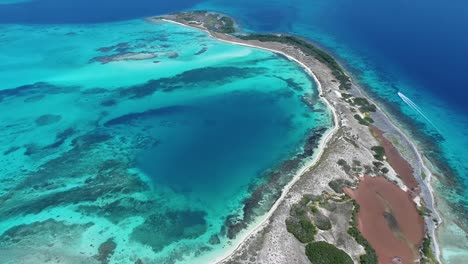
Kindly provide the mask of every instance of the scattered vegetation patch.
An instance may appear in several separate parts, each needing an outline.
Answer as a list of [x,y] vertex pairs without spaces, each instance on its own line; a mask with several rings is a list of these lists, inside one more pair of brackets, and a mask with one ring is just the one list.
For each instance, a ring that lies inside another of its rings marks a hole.
[[381,146],[374,146],[370,149],[374,152],[374,158],[380,161],[383,161],[384,159],[385,153],[385,149]]
[[421,175],[422,179],[425,180],[427,176],[425,172],[423,171],[422,170]]
[[330,221],[327,216],[326,216],[321,213],[317,213],[313,215],[315,216],[314,217],[315,223],[318,229],[323,230],[328,230],[332,228],[332,225]]
[[319,211],[317,207],[318,206],[312,205],[311,208],[311,212],[314,214],[318,212]]
[[436,258],[433,252],[432,253],[431,243],[431,239],[430,237],[426,237],[423,241],[422,245],[420,250],[422,254],[421,263],[422,264],[437,264],[439,263]]
[[221,32],[231,34],[229,33],[233,33],[237,30],[235,30],[235,26],[234,22],[232,18],[226,16],[222,16],[219,20],[221,23],[223,25],[218,28]]
[[317,232],[317,228],[311,221],[309,217],[307,208],[308,204],[312,201],[312,196],[308,195],[304,195],[300,201],[292,206],[290,210],[290,217],[286,218],[286,223],[287,231],[294,235],[299,241],[303,243],[307,243],[313,241],[314,237]]
[[351,97],[352,99],[352,95],[348,93],[341,93],[342,98],[346,100],[350,99]]
[[341,167],[345,173],[349,174],[351,170],[351,166],[343,159],[339,159],[337,162],[338,165],[341,166]]
[[364,174],[366,175],[370,175],[372,172],[372,167],[368,165],[364,165],[363,168],[364,166]]
[[418,213],[422,216],[424,217],[425,216],[430,216],[432,213],[432,211],[425,206],[423,205],[420,206],[416,209],[418,209]]
[[376,111],[376,107],[375,105],[370,103],[366,98],[360,97],[355,97],[350,104],[353,106],[358,106],[359,110],[364,113],[369,112],[374,112]]
[[358,119],[359,124],[363,125],[368,126],[373,123],[374,123],[374,121],[371,117],[367,116],[361,117],[361,115],[357,114],[355,114],[354,117],[357,121]]
[[345,264],[351,264],[354,262],[351,258],[347,253],[331,244],[329,244],[323,241],[316,242],[310,243],[306,246],[306,254],[310,261],[314,264],[338,264],[336,263]]
[[383,163],[378,161],[374,161],[373,164],[376,168],[379,168],[383,166]]
[[286,220],[287,231],[294,235],[299,241],[303,243],[307,243],[313,241],[314,239],[315,234],[317,233],[317,229],[311,222],[308,218],[304,216],[305,217],[300,217],[297,219],[292,217],[288,217]]
[[328,184],[330,188],[334,191],[339,194],[343,193],[343,188],[352,186],[353,185],[352,182],[349,181],[344,179],[333,179],[335,180],[331,180]]
[[277,42],[294,46],[298,48],[305,54],[313,57],[325,64],[332,70],[332,73],[339,82],[340,84],[339,88],[342,90],[347,90],[351,88],[351,82],[349,77],[347,76],[342,68],[334,58],[309,42],[303,39],[294,36],[288,35],[259,34],[252,34],[244,36],[240,36],[241,39],[248,40],[258,40],[262,42]]
[[377,255],[375,251],[369,243],[362,235],[358,228],[357,227],[357,217],[360,207],[355,201],[353,201],[354,209],[352,213],[352,215],[350,223],[350,227],[348,230],[348,234],[353,237],[356,241],[356,242],[364,247],[366,254],[360,256],[360,263],[363,264],[377,264],[378,260]]
[[202,24],[208,29],[213,31],[218,32],[229,34],[236,32],[235,23],[233,19],[225,15],[213,12],[201,11],[191,11],[189,12],[182,12],[174,14],[175,18],[179,21],[190,24]]

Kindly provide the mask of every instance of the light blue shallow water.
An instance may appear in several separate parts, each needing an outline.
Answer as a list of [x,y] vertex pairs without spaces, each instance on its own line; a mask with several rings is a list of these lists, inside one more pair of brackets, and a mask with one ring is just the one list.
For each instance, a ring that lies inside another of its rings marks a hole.
[[[86,27],[93,27],[98,22],[106,23],[189,9],[210,9],[227,13],[237,18],[244,29],[253,31],[294,33],[313,40],[323,46],[341,60],[354,74],[355,80],[365,87],[367,92],[403,124],[411,135],[418,139],[418,143],[438,166],[440,182],[435,183],[440,198],[450,205],[450,210],[444,210],[444,217],[451,220],[440,232],[444,260],[449,263],[458,263],[468,255],[467,244],[468,169],[466,163],[467,131],[466,82],[464,76],[468,63],[466,59],[468,40],[467,2],[463,0],[443,1],[439,0],[417,1],[397,0],[393,1],[311,0],[228,1],[222,0],[182,0],[170,2],[161,0],[114,1],[108,0],[93,1],[41,0],[26,1],[20,0],[0,1],[0,23],[17,23],[42,24],[89,23]],[[117,67],[114,76],[115,83],[126,82],[132,75],[147,74]],[[20,77],[26,80],[44,69],[26,70],[27,60],[14,66],[25,73]],[[100,81],[92,67],[86,67],[87,71],[79,71],[83,78],[96,82]],[[407,104],[398,95],[399,91],[416,104],[429,121]],[[12,75],[6,73],[3,77],[10,82]],[[25,41],[22,46],[34,46],[29,42]],[[50,71],[61,72],[60,67],[56,67]],[[41,41],[33,45],[47,44]],[[32,61],[38,56],[29,56]],[[79,76],[77,71],[71,75]],[[17,39],[22,38],[20,31]],[[0,52],[1,57],[7,53]],[[105,33],[115,35],[111,31]],[[104,79],[103,83],[111,82]]]
[[[307,136],[320,134],[331,125],[331,115],[320,100],[314,83],[298,65],[272,53],[250,48],[221,43],[210,38],[204,33],[168,23],[151,23],[141,20],[89,25],[46,25],[38,26],[2,25],[0,41],[0,113],[0,203],[0,263],[12,263],[37,261],[46,262],[50,253],[64,263],[83,261],[93,263],[100,259],[98,247],[105,242],[116,243],[112,263],[142,260],[146,263],[162,263],[192,259],[223,250],[228,244],[229,219],[245,220],[250,223],[268,208],[291,175],[285,170],[277,183],[268,188],[269,174],[283,162],[302,152]],[[246,208],[245,203],[259,185],[269,191],[263,199],[264,208]],[[111,61],[116,56],[152,55],[150,59]],[[313,105],[303,104],[303,97],[313,98]]]

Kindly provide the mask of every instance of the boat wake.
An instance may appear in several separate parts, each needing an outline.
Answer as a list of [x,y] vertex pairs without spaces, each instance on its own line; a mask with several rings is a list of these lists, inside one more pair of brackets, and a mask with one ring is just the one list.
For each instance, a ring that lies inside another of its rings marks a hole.
[[442,135],[441,131],[438,128],[424,113],[413,101],[400,92],[397,92],[398,96],[411,108],[419,114],[436,130],[439,135]]

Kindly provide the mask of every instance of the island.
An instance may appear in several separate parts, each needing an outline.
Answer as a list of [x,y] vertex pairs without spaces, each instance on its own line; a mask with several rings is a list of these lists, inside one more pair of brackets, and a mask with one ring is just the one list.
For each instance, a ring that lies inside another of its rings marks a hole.
[[[296,175],[284,188],[281,195],[260,222],[249,219],[247,204],[244,210],[244,218],[227,225],[228,237],[233,241],[231,249],[214,261],[222,263],[433,263],[439,263],[439,251],[434,231],[442,221],[436,210],[430,179],[431,175],[415,145],[389,117],[380,106],[376,105],[353,80],[352,76],[331,56],[320,47],[303,38],[285,34],[247,34],[239,31],[234,19],[226,15],[207,11],[193,11],[149,18],[154,24],[162,20],[202,30],[219,41],[266,50],[275,53],[299,64],[317,84],[321,98],[333,112],[335,126],[321,136],[319,150],[306,165],[297,170]],[[250,206],[254,207],[256,203],[251,201]]]

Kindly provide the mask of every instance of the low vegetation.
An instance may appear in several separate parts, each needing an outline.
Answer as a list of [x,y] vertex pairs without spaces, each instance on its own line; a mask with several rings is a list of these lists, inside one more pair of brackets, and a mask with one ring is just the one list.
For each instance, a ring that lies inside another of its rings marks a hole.
[[369,126],[370,124],[374,123],[374,120],[370,117],[370,113],[376,111],[377,109],[376,105],[369,102],[366,98],[362,97],[354,97],[350,94],[346,93],[341,93],[341,96],[345,102],[352,106],[351,110],[353,111],[351,112],[356,112],[355,108],[353,107],[357,107],[361,113],[362,114],[355,114],[354,117],[361,125]]
[[314,241],[314,237],[317,232],[317,228],[311,221],[308,215],[307,207],[312,199],[310,195],[304,195],[301,200],[301,201],[291,207],[290,212],[290,216],[286,220],[286,225],[287,231],[294,235],[300,242],[304,243],[308,243]]
[[316,242],[310,243],[306,246],[306,254],[310,261],[314,264],[353,264],[353,261],[349,255],[344,251],[338,248],[331,244],[329,244],[323,241]]
[[317,229],[311,222],[307,217],[301,217],[297,218],[289,217],[286,221],[286,223],[287,231],[294,235],[299,241],[303,243],[307,243],[313,241],[314,239],[315,234],[317,233]]
[[420,263],[423,264],[437,264],[439,263],[436,258],[431,248],[431,239],[430,237],[426,237],[423,241],[423,242],[420,249],[422,254],[421,261]]
[[176,20],[184,23],[193,24],[203,24],[203,26],[212,31],[222,33],[231,34],[236,32],[235,23],[233,19],[225,15],[213,12],[201,11],[191,11],[189,12],[182,12],[175,14]]
[[346,74],[342,68],[334,58],[309,42],[296,36],[286,35],[260,34],[252,34],[244,36],[240,36],[241,39],[248,40],[256,40],[264,42],[277,42],[294,46],[298,48],[305,54],[313,57],[325,64],[332,70],[332,73],[337,80],[339,81],[341,90],[347,90],[351,88],[351,83],[350,79]]
[[343,193],[343,188],[352,186],[353,185],[352,182],[349,181],[344,179],[333,179],[335,180],[331,180],[328,184],[330,188],[334,191],[339,194]]
[[422,217],[427,216],[431,216],[432,212],[432,211],[425,206],[423,205],[422,205],[417,208],[419,215],[424,216]]
[[376,160],[383,161],[384,159],[385,153],[385,149],[381,146],[375,146],[371,147],[371,149],[374,153],[374,155],[373,155]]
[[354,117],[357,121],[358,119],[359,124],[363,125],[368,126],[373,123],[374,123],[374,121],[371,117],[367,116],[362,117],[361,115],[357,114],[355,114]]
[[353,201],[354,207],[350,223],[350,227],[348,230],[348,234],[354,238],[358,244],[362,245],[364,247],[366,254],[360,256],[360,263],[363,264],[377,264],[378,260],[377,255],[375,251],[369,243],[362,235],[358,228],[357,227],[357,217],[360,207],[355,201]]
[[337,163],[343,170],[346,174],[349,174],[351,170],[351,166],[343,159],[341,159],[337,161]]
[[326,216],[321,213],[318,213],[314,214],[314,221],[318,229],[323,230],[330,230],[332,227],[332,225],[330,221],[327,216]]
[[374,112],[376,111],[376,107],[375,105],[370,103],[366,98],[361,97],[357,97],[353,99],[352,100],[350,103],[352,106],[358,106],[359,110],[363,113],[370,112]]
[[236,31],[235,28],[235,24],[232,18],[225,16],[224,16],[219,19],[219,20],[222,24],[223,25],[219,27],[219,30],[224,33],[231,34],[229,33],[233,33]]

